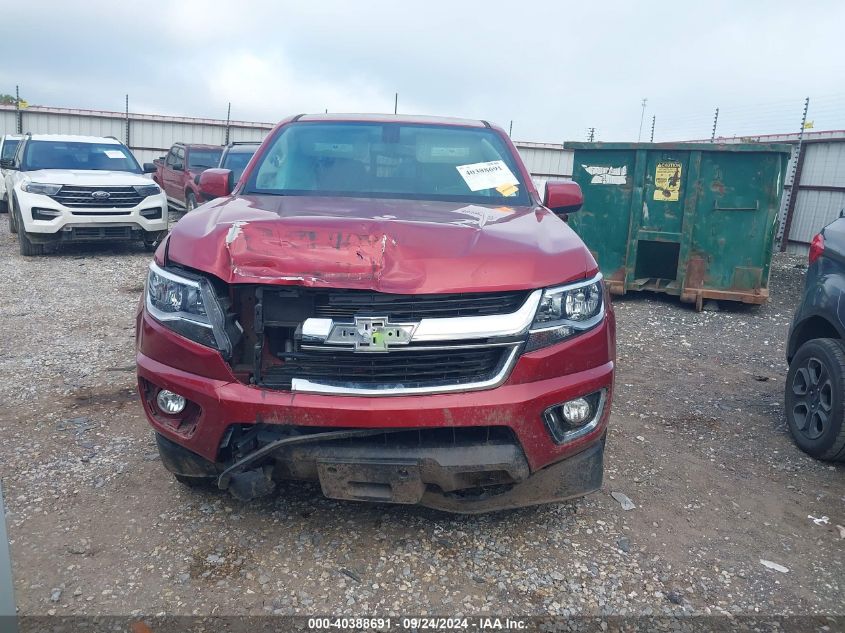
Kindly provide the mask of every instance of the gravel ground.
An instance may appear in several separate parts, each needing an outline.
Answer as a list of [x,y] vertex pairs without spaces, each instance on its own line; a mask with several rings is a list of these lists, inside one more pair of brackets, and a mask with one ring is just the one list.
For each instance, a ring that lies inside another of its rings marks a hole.
[[[290,484],[273,498],[245,505],[214,491],[193,492],[174,481],[162,467],[134,392],[133,317],[149,257],[140,247],[74,247],[44,258],[24,259],[3,226],[0,275],[4,279],[0,337],[0,474],[7,502],[17,601],[22,614],[388,614],[429,612],[444,615],[489,613],[538,614],[845,614],[845,546],[836,525],[845,525],[845,468],[813,461],[794,447],[783,425],[784,338],[803,282],[802,260],[778,255],[772,269],[772,302],[760,308],[722,306],[722,311],[698,313],[668,297],[641,294],[618,300],[619,368],[603,490],[576,502],[475,517],[452,516],[424,509],[335,502],[322,498],[316,485]],[[623,492],[637,507],[626,512],[610,493]],[[764,567],[761,558],[787,567],[786,573]]]

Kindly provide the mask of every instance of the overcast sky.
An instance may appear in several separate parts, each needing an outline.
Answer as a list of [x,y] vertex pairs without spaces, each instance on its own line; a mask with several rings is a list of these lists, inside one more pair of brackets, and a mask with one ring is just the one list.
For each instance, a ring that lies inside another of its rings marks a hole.
[[224,118],[230,100],[233,119],[274,122],[288,114],[303,112],[392,112],[395,91],[399,93],[399,112],[485,118],[507,127],[512,120],[514,139],[554,142],[584,139],[591,126],[600,140],[637,140],[644,98],[648,98],[642,135],[648,140],[652,116],[656,116],[656,140],[709,138],[716,106],[720,108],[719,134],[743,134],[798,131],[804,96],[811,96],[810,117],[816,129],[845,129],[845,1],[634,2],[495,1],[427,0],[422,2],[325,0],[216,2],[212,0],[43,2],[5,2],[0,19],[0,93],[13,93],[16,83],[30,104],[122,111],[126,92],[133,112]]

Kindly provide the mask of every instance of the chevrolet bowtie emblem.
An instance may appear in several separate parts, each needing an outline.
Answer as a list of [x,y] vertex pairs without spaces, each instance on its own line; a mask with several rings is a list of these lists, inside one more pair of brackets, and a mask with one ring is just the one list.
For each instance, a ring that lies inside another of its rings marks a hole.
[[388,317],[355,317],[354,324],[333,324],[326,343],[353,344],[355,351],[388,352],[389,348],[409,344],[418,324],[396,324],[390,323]]

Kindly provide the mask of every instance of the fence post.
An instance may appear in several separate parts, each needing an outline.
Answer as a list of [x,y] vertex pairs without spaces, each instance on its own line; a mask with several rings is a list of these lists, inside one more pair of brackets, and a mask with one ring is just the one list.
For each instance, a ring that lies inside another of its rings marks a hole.
[[787,247],[796,203],[798,195],[801,176],[805,154],[805,149],[803,143],[803,137],[807,117],[809,102],[809,97],[806,96],[795,157],[793,162],[791,184],[787,198],[786,209],[780,239],[780,251],[785,252]]
[[15,116],[16,120],[16,134],[23,134],[22,117],[22,111],[20,105],[19,86],[16,85],[16,98],[15,102],[16,112]]
[[228,145],[230,141],[230,124],[231,106],[231,102],[229,102],[227,111],[227,115],[225,133],[225,141],[224,145]]
[[6,528],[5,508],[3,499],[2,488],[0,486],[0,630],[4,633],[17,633],[17,616],[14,595],[14,589],[10,553]]

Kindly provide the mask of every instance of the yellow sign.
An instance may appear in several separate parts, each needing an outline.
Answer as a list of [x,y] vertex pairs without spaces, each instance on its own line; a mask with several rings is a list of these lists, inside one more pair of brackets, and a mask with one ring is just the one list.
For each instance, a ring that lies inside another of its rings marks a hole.
[[806,121],[803,127],[805,128],[803,129],[813,129],[814,127],[814,122],[812,121]]
[[655,187],[654,196],[654,200],[665,201],[678,201],[681,182],[682,165],[678,162],[661,162],[656,165],[654,183]]
[[29,107],[28,101],[21,99],[18,101],[18,105],[19,109],[24,109]]

